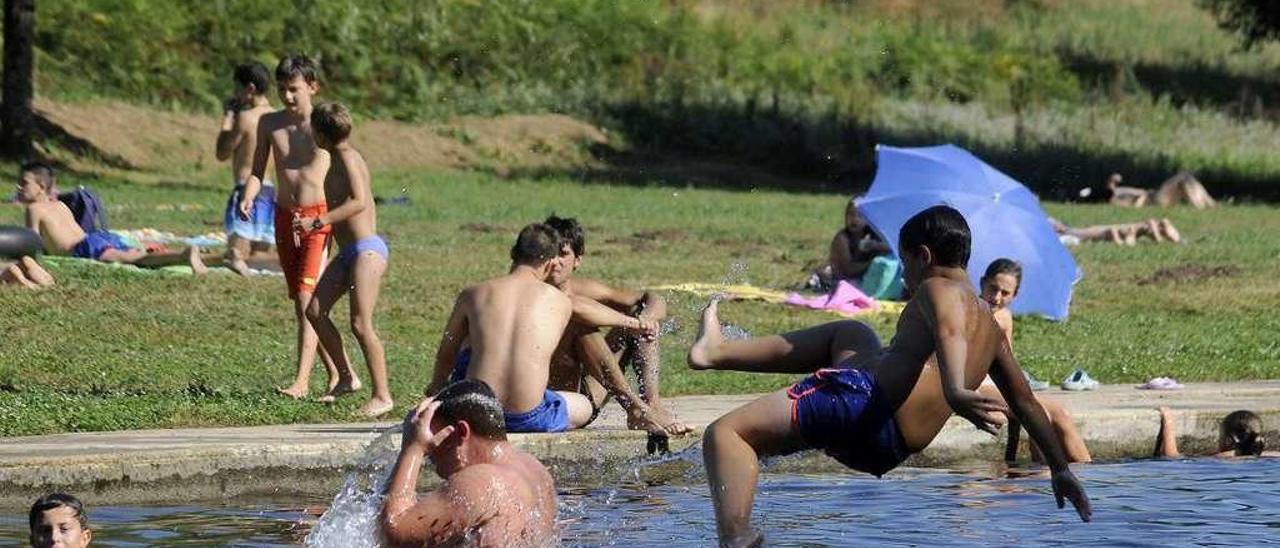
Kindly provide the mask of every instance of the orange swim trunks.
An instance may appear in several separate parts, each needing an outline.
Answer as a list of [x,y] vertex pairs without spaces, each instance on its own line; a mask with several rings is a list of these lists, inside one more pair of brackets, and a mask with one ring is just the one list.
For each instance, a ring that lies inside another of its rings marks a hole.
[[324,255],[332,227],[327,225],[318,230],[311,230],[301,234],[294,231],[293,222],[295,217],[315,218],[327,211],[327,205],[323,203],[311,205],[288,208],[277,207],[275,211],[275,238],[279,258],[286,280],[289,296],[292,300],[301,292],[314,292],[323,264]]

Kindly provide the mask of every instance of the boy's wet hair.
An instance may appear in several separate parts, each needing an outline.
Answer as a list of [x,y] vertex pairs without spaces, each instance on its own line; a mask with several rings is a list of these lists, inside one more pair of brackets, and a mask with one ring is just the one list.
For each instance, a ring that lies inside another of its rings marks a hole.
[[270,88],[270,76],[267,68],[264,64],[255,61],[242,64],[235,67],[233,74],[233,80],[243,87],[252,84],[255,88],[256,93],[261,94],[267,93]]
[[506,440],[505,420],[504,411],[494,392],[487,383],[474,379],[465,379],[448,384],[433,397],[440,405],[435,412],[435,418],[446,424],[451,424],[465,420],[470,426],[472,432],[481,437],[492,440]]
[[1021,284],[1023,269],[1019,263],[1011,259],[1005,258],[998,258],[989,264],[981,280],[989,280],[1000,274],[1005,274],[1013,276],[1019,288]]
[[1246,410],[1239,410],[1229,414],[1221,422],[1221,435],[1224,440],[1230,440],[1234,451],[1237,456],[1244,456],[1248,455],[1259,456],[1265,448],[1265,440],[1262,434],[1263,426],[1261,419],[1257,414]]
[[352,129],[352,121],[348,108],[341,103],[333,102],[319,105],[313,109],[310,120],[313,131],[317,134],[322,136],[331,143],[338,143],[348,138]]
[[552,214],[542,222],[556,231],[562,240],[562,245],[566,243],[569,244],[575,255],[580,257],[584,255],[585,249],[585,235],[583,227],[578,222],[575,218],[563,218]]
[[38,161],[31,161],[23,164],[20,169],[20,174],[27,173],[31,173],[36,176],[37,181],[43,189],[47,191],[51,189],[56,179],[56,172],[52,166]]
[[914,253],[919,246],[928,247],[932,253],[935,261],[935,266],[965,268],[970,257],[971,235],[969,227],[962,214],[950,206],[938,205],[924,210],[910,218],[901,228],[899,234],[899,248],[902,253]]
[[42,496],[34,502],[29,511],[29,530],[34,533],[42,517],[44,512],[61,507],[67,507],[72,509],[75,517],[82,529],[88,529],[88,519],[82,503],[73,495],[55,492]]
[[302,77],[306,83],[316,83],[319,79],[319,67],[317,63],[305,54],[291,53],[282,58],[276,68],[275,75],[277,83],[282,85],[296,76]]
[[533,266],[538,266],[558,256],[562,243],[558,233],[549,226],[539,223],[533,223],[524,227],[519,234],[510,252],[511,259],[516,265]]

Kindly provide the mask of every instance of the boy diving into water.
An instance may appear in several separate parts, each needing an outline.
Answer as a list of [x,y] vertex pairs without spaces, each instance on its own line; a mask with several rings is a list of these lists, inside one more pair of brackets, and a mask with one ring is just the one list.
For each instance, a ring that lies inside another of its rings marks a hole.
[[[707,428],[702,444],[721,546],[747,546],[762,543],[763,534],[749,526],[760,458],[817,448],[853,469],[880,476],[929,445],[953,412],[993,435],[1009,408],[976,390],[988,372],[1045,457],[1052,475],[1052,485],[1060,508],[1068,498],[1086,522],[1092,514],[1086,493],[1072,472],[1041,406],[1036,402],[988,306],[975,295],[965,269],[969,257],[970,231],[961,213],[947,206],[934,206],[909,219],[899,233],[907,292],[912,296],[899,319],[895,338],[886,349],[868,325],[852,321],[836,322],[765,338],[726,341],[722,338],[715,299],[704,309],[701,331],[687,358],[691,368],[809,374],[802,381],[729,412]],[[924,367],[936,352],[938,368]]]

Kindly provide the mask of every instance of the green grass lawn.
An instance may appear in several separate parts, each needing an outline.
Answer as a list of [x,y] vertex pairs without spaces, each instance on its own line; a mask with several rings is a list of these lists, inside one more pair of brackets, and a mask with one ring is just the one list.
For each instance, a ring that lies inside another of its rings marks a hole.
[[[441,329],[456,292],[468,284],[506,271],[508,247],[519,227],[553,212],[580,218],[588,228],[587,256],[580,274],[623,286],[732,281],[779,289],[796,285],[823,255],[832,232],[838,228],[846,196],[589,184],[556,178],[508,180],[471,172],[378,173],[374,191],[384,197],[407,193],[413,205],[381,207],[379,222],[393,253],[376,320],[387,350],[393,392],[401,409],[413,403],[427,381]],[[348,420],[367,392],[331,406],[285,400],[273,392],[292,378],[292,313],[281,278],[193,277],[147,275],[87,263],[52,268],[62,286],[46,292],[0,289],[0,436],[87,430]],[[1280,324],[1273,312],[1280,303],[1280,251],[1267,236],[1280,230],[1280,216],[1273,207],[1242,205],[1210,210],[1117,210],[1099,206],[1049,204],[1050,213],[1074,225],[1131,220],[1158,213],[1171,217],[1189,241],[1186,245],[1084,245],[1074,250],[1086,274],[1078,286],[1070,322],[1019,319],[1015,344],[1021,361],[1038,377],[1056,380],[1080,366],[1105,383],[1134,383],[1156,375],[1173,375],[1186,382],[1280,377]],[[225,195],[220,173],[198,172],[190,182],[154,185],[108,180],[87,181],[108,201],[112,227],[153,227],[181,233],[218,231]],[[669,395],[766,391],[786,385],[791,377],[687,371],[682,356],[694,335],[699,299],[671,293],[672,332],[664,340],[662,385]],[[831,320],[833,315],[757,303],[727,303],[723,319],[754,334],[768,334]],[[1175,282],[1138,283],[1160,269],[1185,265],[1234,266],[1231,276]],[[1,207],[0,224],[21,224],[20,208]],[[892,318],[877,317],[872,322],[886,340],[893,334]],[[359,372],[364,363],[350,336],[347,343]],[[322,391],[322,368],[312,390]]]

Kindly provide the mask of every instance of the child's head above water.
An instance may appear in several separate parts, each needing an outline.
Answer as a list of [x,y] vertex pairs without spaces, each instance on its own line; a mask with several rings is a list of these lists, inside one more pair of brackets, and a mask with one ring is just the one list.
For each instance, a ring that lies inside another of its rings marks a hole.
[[1007,307],[1017,295],[1022,279],[1022,266],[1012,259],[1000,258],[990,263],[980,281],[981,297],[989,303],[993,309],[1002,309]]
[[40,498],[31,506],[29,514],[30,540],[32,547],[41,548],[59,546],[70,548],[78,548],[86,546],[90,543],[92,535],[82,503],[74,496],[61,493],[51,493]]
[[1229,414],[1222,420],[1219,441],[1220,451],[1234,451],[1237,456],[1260,455],[1265,448],[1265,440],[1262,434],[1263,426],[1261,419],[1257,414],[1246,410],[1239,410]]
[[923,280],[927,268],[966,268],[970,255],[971,235],[969,226],[961,213],[949,206],[939,205],[924,210],[909,219],[901,228],[899,234],[899,248],[904,267],[904,280],[909,293]]

